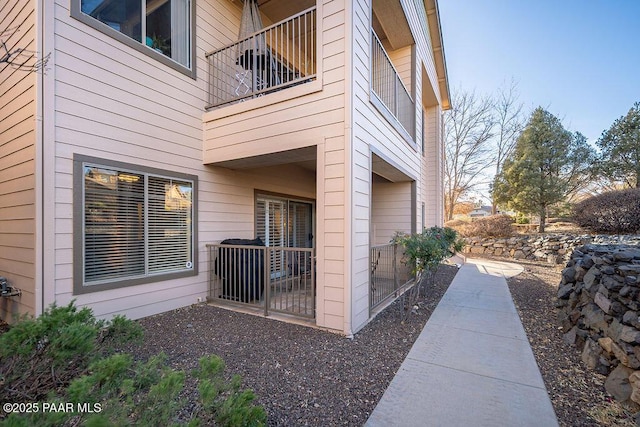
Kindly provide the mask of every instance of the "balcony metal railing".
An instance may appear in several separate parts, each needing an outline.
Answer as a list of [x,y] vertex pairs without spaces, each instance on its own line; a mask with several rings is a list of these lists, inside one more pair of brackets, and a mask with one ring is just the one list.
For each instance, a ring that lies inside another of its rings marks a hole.
[[210,244],[207,245],[209,265],[209,299],[213,301],[253,306],[263,309],[265,316],[273,312],[279,312],[307,318],[315,318],[315,265],[314,248],[297,248]]
[[288,87],[314,80],[316,76],[316,7],[314,6],[287,19],[272,25],[243,39],[212,52],[206,54],[208,65],[208,109],[258,96]]
[[370,251],[371,270],[370,273],[370,313],[379,306],[399,296],[402,289],[412,278],[408,267],[403,264],[402,259],[402,246],[391,243],[385,245],[371,246]]
[[415,137],[415,105],[413,100],[378,37],[373,29],[371,31],[372,46],[371,67],[371,89],[380,100],[408,133],[411,137]]

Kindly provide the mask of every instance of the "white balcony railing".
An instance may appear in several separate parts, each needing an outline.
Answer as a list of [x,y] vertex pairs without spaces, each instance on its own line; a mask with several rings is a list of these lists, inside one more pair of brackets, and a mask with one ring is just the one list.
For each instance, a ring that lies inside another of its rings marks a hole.
[[415,104],[400,77],[373,28],[371,31],[372,45],[371,68],[371,89],[379,99],[402,126],[411,137],[415,137]]
[[285,88],[314,80],[316,75],[316,7],[313,7],[257,32],[246,38],[207,54],[209,74],[208,91],[208,108],[219,106],[258,96]]

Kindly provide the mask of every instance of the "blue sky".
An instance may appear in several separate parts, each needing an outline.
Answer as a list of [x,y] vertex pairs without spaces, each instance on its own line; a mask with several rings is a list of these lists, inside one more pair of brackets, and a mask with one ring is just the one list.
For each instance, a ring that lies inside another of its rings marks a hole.
[[540,105],[561,119],[568,130],[582,132],[592,143],[619,117],[626,114],[635,102],[640,101],[640,0],[439,0],[439,6],[450,89],[476,90],[477,94],[490,94],[513,78],[517,82],[521,100],[528,111]]

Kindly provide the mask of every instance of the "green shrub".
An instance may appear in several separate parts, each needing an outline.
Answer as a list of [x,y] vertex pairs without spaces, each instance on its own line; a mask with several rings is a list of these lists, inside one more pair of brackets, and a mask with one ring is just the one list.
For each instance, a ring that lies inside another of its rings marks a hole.
[[0,394],[9,402],[34,401],[43,399],[50,391],[65,388],[72,379],[84,372],[92,361],[111,352],[114,345],[142,337],[141,327],[136,323],[117,316],[110,323],[95,319],[91,310],[86,307],[79,309],[72,302],[65,306],[53,305],[37,318],[26,316],[0,336]]
[[573,211],[573,219],[576,224],[593,232],[599,233],[612,234],[635,233],[640,231],[640,188],[629,189],[607,192],[584,200],[576,204]]
[[[0,337],[0,392],[3,402],[31,402],[72,405],[74,412],[40,410],[35,413],[20,414],[12,413],[4,420],[5,413],[0,413],[0,426],[107,426],[130,425],[144,426],[181,425],[261,426],[266,424],[265,409],[253,405],[256,396],[249,390],[241,390],[241,379],[236,375],[229,381],[224,378],[224,362],[217,356],[202,357],[198,370],[193,372],[192,381],[198,384],[199,401],[187,403],[183,396],[187,374],[183,371],[171,369],[164,354],[157,355],[146,361],[136,361],[130,354],[114,353],[114,349],[122,344],[141,337],[142,329],[138,324],[122,317],[116,317],[110,322],[96,320],[91,311],[85,308],[79,310],[71,303],[64,307],[53,306],[37,319],[24,318]],[[80,407],[93,410],[76,410]]]
[[457,232],[451,228],[432,227],[430,228],[425,228],[422,233],[397,235],[394,239],[396,243],[400,243],[404,248],[404,262],[412,269],[412,273],[419,275],[423,272],[430,272],[435,270],[443,261],[462,249],[463,244],[458,238]]
[[518,224],[530,224],[530,218],[523,214],[519,213],[516,216],[515,223]]
[[439,265],[457,252],[462,250],[464,243],[459,239],[456,231],[452,228],[432,227],[421,232],[409,235],[400,233],[395,235],[392,241],[402,246],[404,253],[402,260],[412,271],[416,277],[414,286],[402,296],[402,306],[401,318],[403,322],[413,310],[421,296],[426,294],[427,286],[433,282],[434,275]]
[[199,380],[198,390],[200,395],[201,414],[210,413],[216,414],[215,420],[218,424],[228,426],[260,426],[266,424],[266,415],[262,407],[251,405],[256,395],[250,390],[240,390],[241,384],[241,378],[237,375],[233,376],[230,382],[225,382],[221,375],[224,368],[224,362],[220,357],[213,355],[208,357],[204,357],[199,360],[199,369],[193,373]]
[[481,237],[485,238],[494,237],[509,237],[513,235],[514,231],[512,226],[513,220],[510,216],[502,214],[477,219],[468,224],[461,232],[464,237]]

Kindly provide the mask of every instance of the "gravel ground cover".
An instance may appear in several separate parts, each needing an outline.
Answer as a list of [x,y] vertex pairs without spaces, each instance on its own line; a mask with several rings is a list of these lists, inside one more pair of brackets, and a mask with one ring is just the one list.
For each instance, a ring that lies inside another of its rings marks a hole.
[[[379,400],[457,272],[457,267],[444,265],[439,268],[434,285],[429,288],[429,294],[419,307],[403,324],[399,317],[399,306],[397,302],[386,309],[351,339],[322,330],[236,312],[202,304],[192,306],[139,320],[144,329],[144,342],[138,347],[129,348],[133,353],[142,358],[161,352],[167,353],[171,367],[187,370],[196,369],[198,357],[213,353],[223,357],[228,373],[241,374],[244,387],[253,389],[257,396],[257,402],[267,410],[269,425],[276,426],[362,426]],[[190,398],[193,392],[187,391],[185,397]]]
[[[554,304],[560,277],[560,270],[544,263],[524,261],[517,261],[526,269],[523,273],[508,280],[508,285],[522,321],[560,424],[564,426],[635,426],[633,419],[624,409],[607,394],[604,388],[605,377],[593,371],[588,370],[582,361],[578,350],[563,341]],[[493,258],[504,261],[505,259]]]
[[[400,323],[398,302],[381,313],[352,339],[317,329],[281,322],[200,304],[139,320],[145,331],[144,343],[128,349],[142,359],[162,351],[166,353],[172,366],[179,369],[190,370],[195,368],[199,357],[213,353],[220,355],[226,361],[228,374],[241,374],[244,386],[253,389],[257,395],[257,403],[265,406],[271,426],[313,426],[362,425],[376,405],[457,271],[454,266],[442,266],[428,295],[419,308],[405,323]],[[555,299],[561,271],[546,264],[528,261],[518,261],[526,268],[523,273],[507,281],[561,426],[635,426],[631,415],[609,396],[604,389],[605,377],[587,369],[582,362],[578,350],[564,343],[556,320]],[[188,400],[194,394],[192,387],[184,395]],[[6,327],[0,320],[0,334]],[[501,258],[493,259],[512,262]]]

